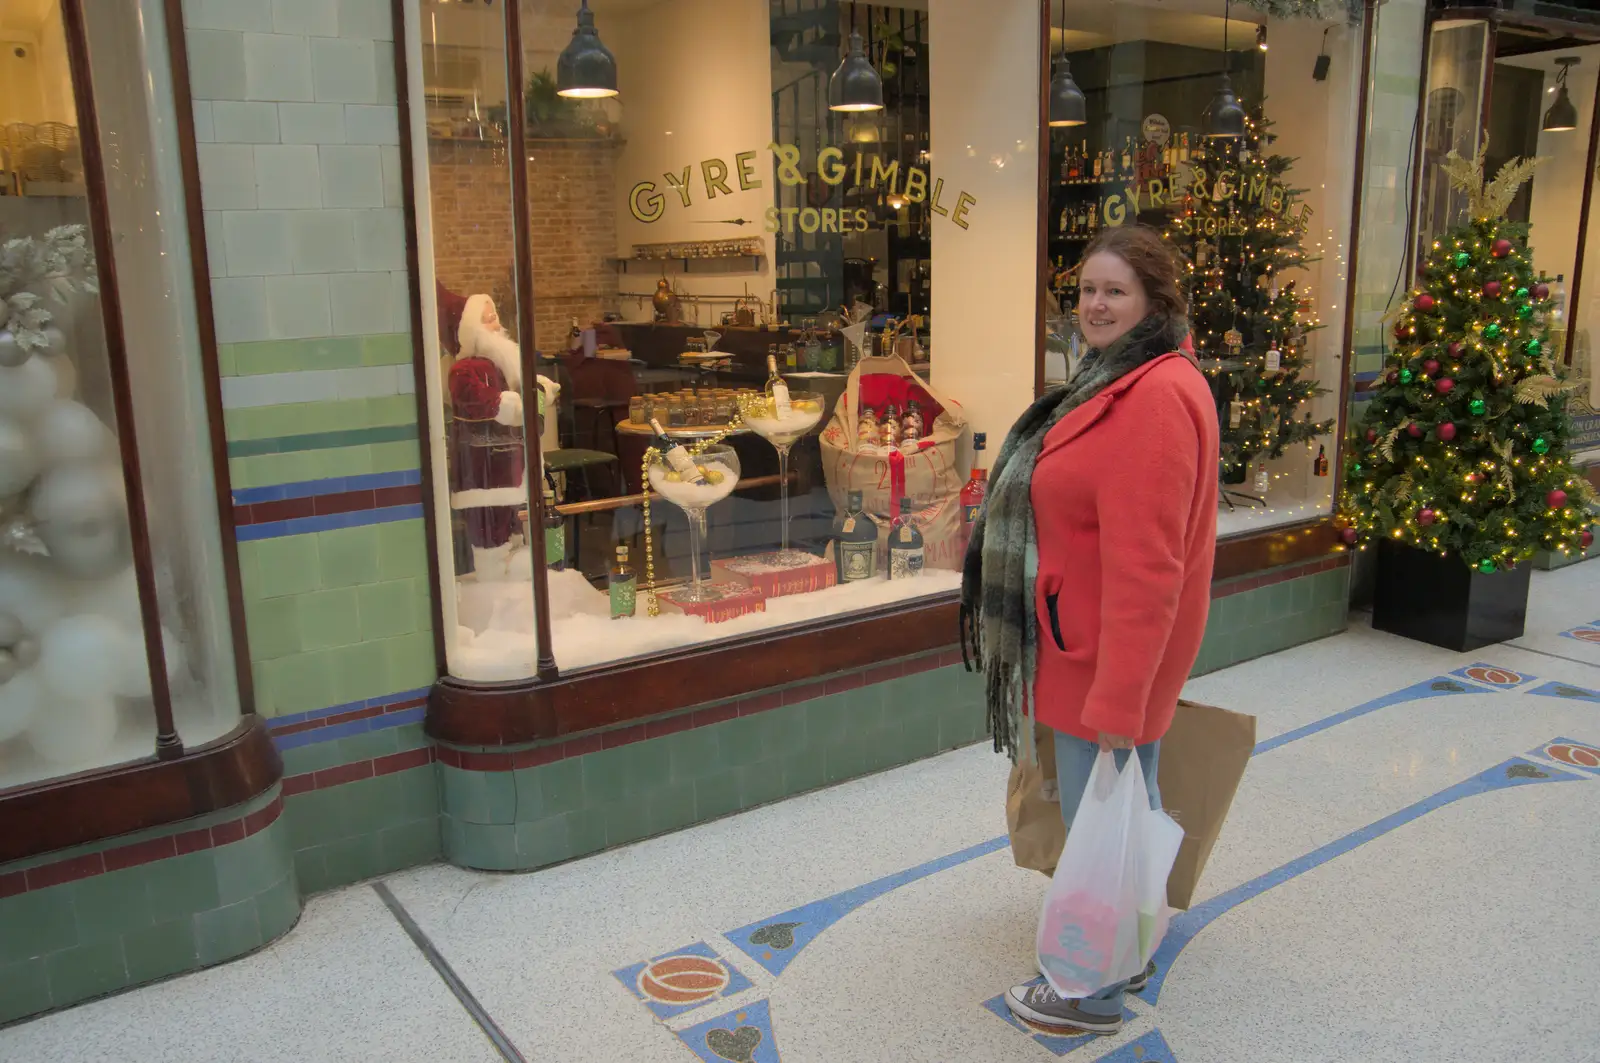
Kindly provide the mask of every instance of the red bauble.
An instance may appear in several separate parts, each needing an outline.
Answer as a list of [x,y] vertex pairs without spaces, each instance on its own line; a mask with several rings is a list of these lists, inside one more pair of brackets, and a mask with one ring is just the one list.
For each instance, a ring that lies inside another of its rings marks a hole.
[[1436,512],[1430,508],[1425,508],[1419,511],[1417,518],[1419,524],[1425,527],[1433,525],[1435,523],[1437,516]]
[[1420,425],[1414,422],[1407,426],[1407,433],[1413,438],[1421,438],[1423,431]]
[[1414,306],[1417,311],[1426,313],[1430,311],[1435,307],[1436,301],[1432,295],[1424,293],[1418,295],[1414,301]]
[[1459,358],[1463,348],[1461,342],[1452,342],[1448,348],[1449,357],[1453,359]]
[[1536,300],[1542,301],[1549,297],[1549,288],[1547,284],[1541,282],[1535,285],[1531,290],[1532,297]]
[[1394,384],[1398,382],[1398,371],[1391,371],[1387,374],[1386,379],[1387,383]]
[[1484,285],[1482,290],[1485,298],[1496,299],[1500,297],[1502,290],[1502,284],[1498,281],[1489,281]]
[[1594,541],[1594,535],[1592,531],[1586,530],[1580,535],[1580,545],[1586,550],[1592,546]]
[[1436,381],[1435,386],[1436,391],[1441,395],[1447,394],[1453,390],[1455,383],[1451,378],[1446,377]]
[[1434,359],[1426,359],[1423,364],[1423,371],[1427,374],[1431,376],[1437,373],[1440,367],[1440,363]]
[[1566,505],[1568,498],[1566,492],[1560,489],[1556,489],[1549,492],[1546,497],[1547,504],[1550,509],[1558,509],[1562,508]]
[[1357,542],[1359,537],[1356,529],[1348,527],[1341,530],[1341,540],[1347,545],[1353,545]]
[[1367,442],[1371,443],[1376,441],[1378,437],[1376,430],[1368,428],[1365,435]]
[[1477,473],[1473,472],[1474,473],[1468,473],[1464,478],[1465,482],[1472,484],[1476,484],[1479,478]]
[[1436,433],[1439,440],[1447,442],[1452,440],[1456,437],[1457,431],[1456,424],[1449,422],[1445,422],[1437,426]]
[[1494,241],[1491,247],[1491,254],[1496,258],[1504,258],[1512,251],[1513,245],[1511,241],[1507,239],[1502,238]]

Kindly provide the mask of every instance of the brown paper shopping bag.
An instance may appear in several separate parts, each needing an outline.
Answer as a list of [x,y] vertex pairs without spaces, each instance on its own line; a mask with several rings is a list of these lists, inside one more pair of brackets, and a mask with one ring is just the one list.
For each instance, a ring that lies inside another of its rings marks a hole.
[[1186,832],[1168,880],[1168,899],[1170,906],[1184,911],[1190,906],[1202,872],[1219,834],[1256,743],[1256,717],[1181,700],[1170,728],[1162,740],[1157,778],[1164,808]]
[[[1170,728],[1162,740],[1158,779],[1164,809],[1184,828],[1185,836],[1168,881],[1168,901],[1175,909],[1188,909],[1207,859],[1219,835],[1255,744],[1255,717],[1181,700]],[[1008,785],[1007,818],[1015,864],[1052,876],[1067,835],[1056,789],[1054,734],[1049,728],[1036,724],[1037,763],[1014,764]]]
[[1051,876],[1064,846],[1066,830],[1055,785],[1056,775],[1054,732],[1044,725],[1034,724],[1038,759],[1026,763],[1021,759],[1012,767],[1006,802],[1007,821],[1014,861],[1019,867],[1041,871]]

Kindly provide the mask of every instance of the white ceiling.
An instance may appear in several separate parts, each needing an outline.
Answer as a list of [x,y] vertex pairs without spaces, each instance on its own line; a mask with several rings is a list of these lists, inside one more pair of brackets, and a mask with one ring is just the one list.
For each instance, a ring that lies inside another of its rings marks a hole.
[[51,14],[57,0],[0,0],[0,37],[34,39]]

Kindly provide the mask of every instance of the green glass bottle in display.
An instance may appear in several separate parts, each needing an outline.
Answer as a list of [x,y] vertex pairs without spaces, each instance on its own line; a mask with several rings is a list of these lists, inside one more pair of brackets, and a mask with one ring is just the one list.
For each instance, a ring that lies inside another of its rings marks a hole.
[[888,547],[888,579],[895,580],[920,576],[924,563],[924,540],[912,514],[912,504],[910,498],[901,498],[899,505],[900,512],[890,531]]
[[566,540],[564,519],[555,509],[556,503],[553,490],[547,486],[543,493],[543,515],[546,567],[550,570],[563,570],[566,564]]
[[840,584],[871,579],[876,576],[876,559],[878,536],[876,524],[863,512],[863,494],[859,491],[849,491],[845,511],[837,515],[833,523],[832,534],[837,580]]
[[613,620],[635,616],[637,597],[637,576],[629,561],[628,546],[620,545],[615,550],[615,560],[609,571],[609,593],[610,615]]

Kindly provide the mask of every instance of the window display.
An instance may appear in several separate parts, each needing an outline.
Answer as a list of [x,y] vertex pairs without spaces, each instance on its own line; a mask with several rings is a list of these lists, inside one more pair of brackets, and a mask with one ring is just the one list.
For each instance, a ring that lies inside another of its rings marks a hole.
[[1050,231],[1053,357],[1046,360],[1046,381],[1064,378],[1084,347],[1072,317],[1077,259],[1098,229],[1137,221],[1162,229],[1187,266],[1192,342],[1200,365],[1212,382],[1222,433],[1220,533],[1243,534],[1329,514],[1335,485],[1328,474],[1342,370],[1344,261],[1353,188],[1351,154],[1357,130],[1360,28],[1338,20],[1272,18],[1245,5],[1203,2],[1175,4],[1143,0],[1109,6],[1082,0],[1054,0],[1055,47],[1085,101],[1084,121],[1052,128]]

